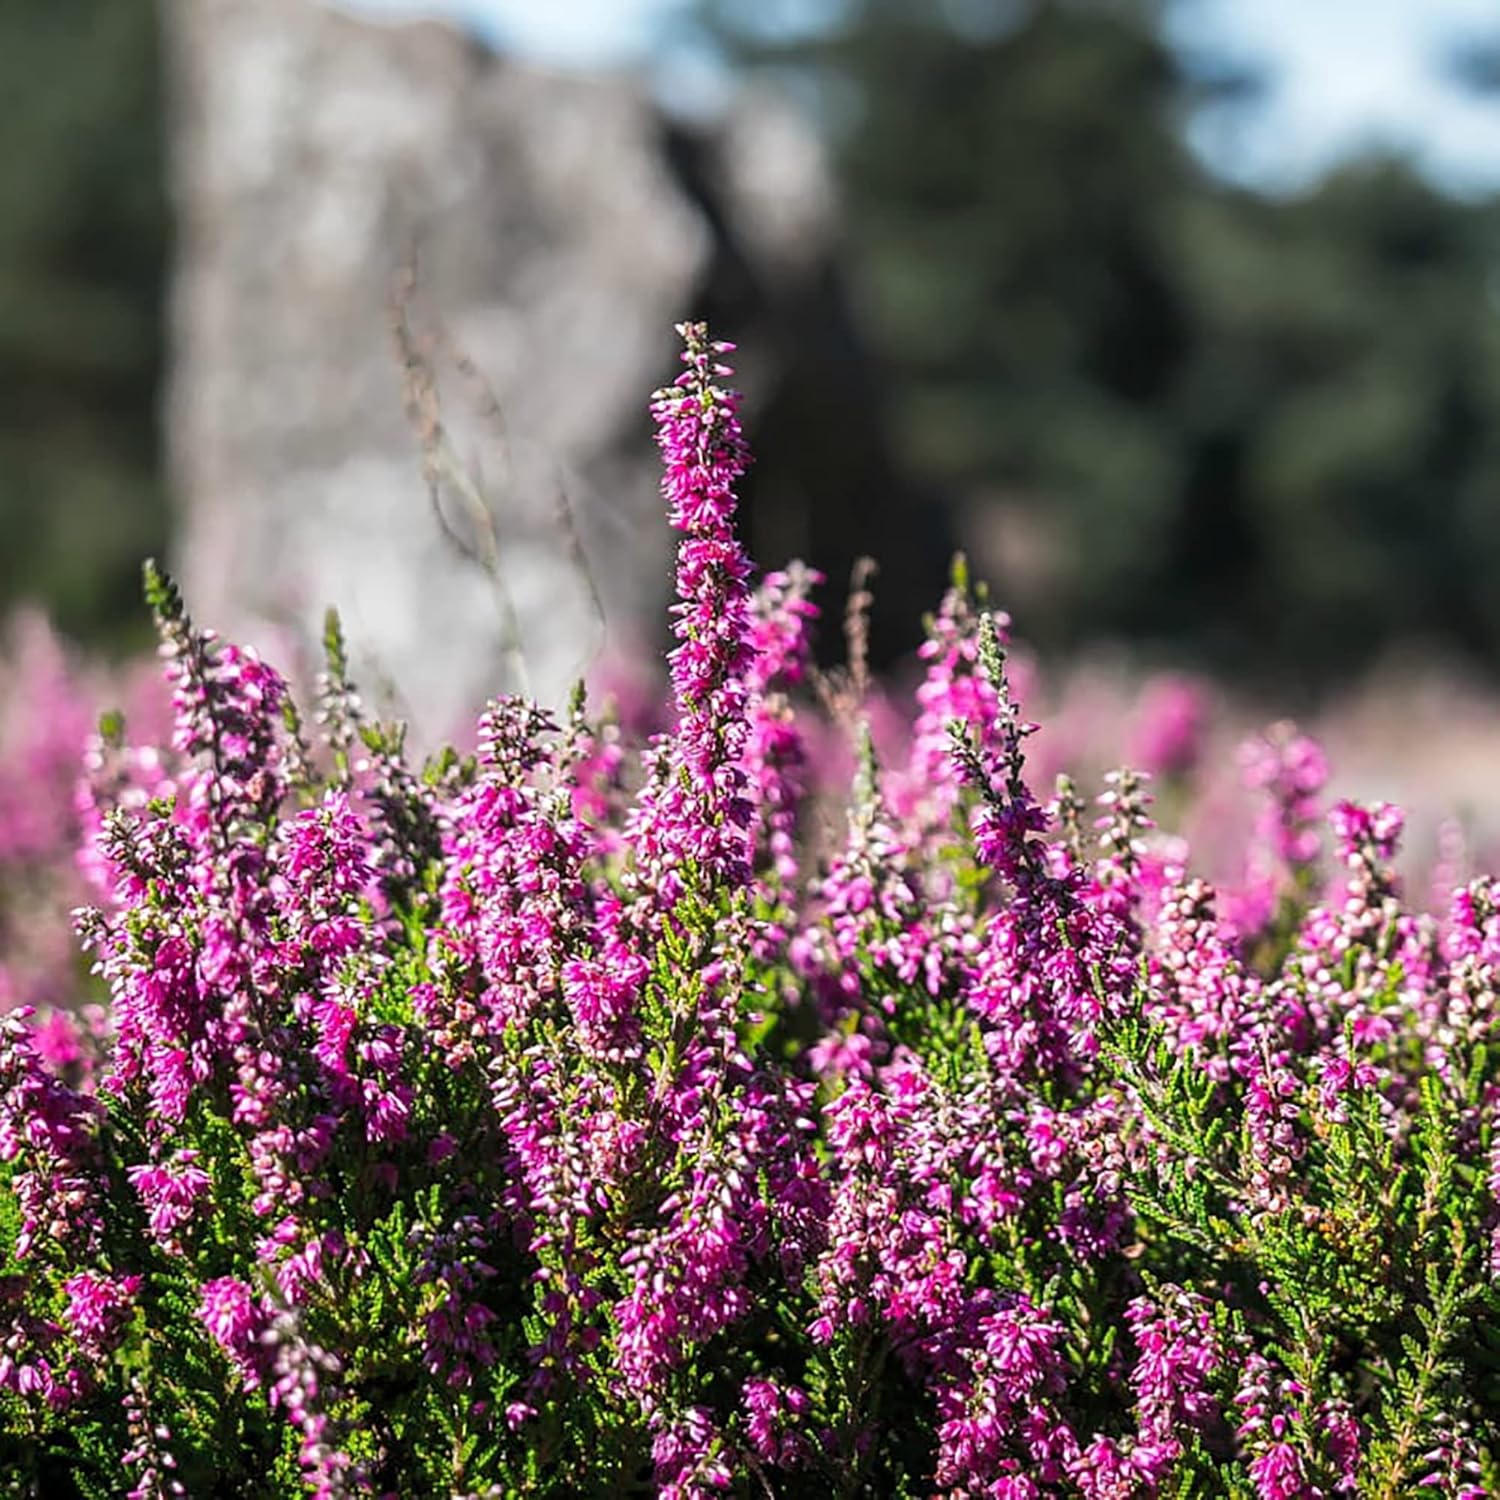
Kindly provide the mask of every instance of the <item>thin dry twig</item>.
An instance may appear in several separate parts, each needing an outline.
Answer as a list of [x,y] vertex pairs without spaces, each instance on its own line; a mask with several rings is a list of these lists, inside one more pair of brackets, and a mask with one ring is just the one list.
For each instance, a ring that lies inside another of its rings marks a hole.
[[875,597],[867,586],[878,571],[878,565],[872,557],[862,556],[856,559],[852,569],[844,622],[848,667],[851,688],[859,705],[865,701],[869,687],[869,653],[870,613]]
[[861,556],[853,565],[844,621],[847,664],[826,671],[812,670],[810,679],[822,705],[832,718],[849,732],[851,739],[857,735],[862,709],[869,692],[869,616],[874,597],[868,586],[879,568],[871,557]]
[[[391,326],[401,367],[404,406],[422,455],[422,470],[432,510],[444,534],[460,555],[481,567],[491,581],[491,595],[499,619],[501,648],[509,672],[521,696],[531,696],[519,619],[501,570],[499,540],[490,506],[456,455],[442,418],[437,382],[430,353],[421,348],[413,332],[410,310],[417,284],[417,256],[415,246],[398,270],[391,298]],[[444,486],[462,502],[477,539],[477,545],[460,534],[443,508]]]
[[[580,666],[585,669],[603,646],[607,624],[606,613],[596,577],[587,555],[573,505],[561,473],[554,473],[554,517],[563,540],[569,564],[582,582],[594,620],[596,639]],[[503,409],[492,385],[467,352],[458,345],[439,321],[436,336],[440,348],[446,349],[457,370],[471,391],[476,414],[493,436],[500,459],[505,485],[510,483],[511,443]]]

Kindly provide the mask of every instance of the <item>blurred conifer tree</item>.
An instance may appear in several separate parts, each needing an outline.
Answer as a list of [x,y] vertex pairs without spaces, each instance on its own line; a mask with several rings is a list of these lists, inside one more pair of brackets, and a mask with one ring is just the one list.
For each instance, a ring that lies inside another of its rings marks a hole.
[[149,630],[138,597],[139,558],[164,544],[165,517],[156,413],[163,347],[162,304],[167,228],[156,21],[152,0],[0,0],[0,94],[5,110],[5,149],[0,152],[0,525],[0,612],[28,598],[44,602],[64,628],[115,648],[145,642]]
[[1209,172],[1186,146],[1184,127],[1201,108],[1252,108],[1261,81],[1227,57],[1185,57],[1163,40],[1164,5],[1122,0],[698,0],[696,26],[740,71],[779,78],[809,100],[834,146],[861,312],[891,373],[901,455],[971,503],[965,522],[1005,599],[1019,603],[1026,633],[1056,647],[1116,632],[1159,639],[1235,673],[1294,673],[1309,682],[1359,664],[1395,636],[1436,635],[1500,662],[1500,605],[1490,579],[1500,563],[1500,343],[1494,276],[1496,206],[1448,197],[1397,160],[1353,162],[1308,192],[1280,198],[1235,187]]

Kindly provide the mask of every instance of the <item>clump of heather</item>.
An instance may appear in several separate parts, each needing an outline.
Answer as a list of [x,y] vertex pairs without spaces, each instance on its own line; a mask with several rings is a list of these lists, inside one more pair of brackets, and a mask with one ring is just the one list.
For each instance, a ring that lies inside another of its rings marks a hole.
[[[103,673],[81,667],[41,617],[23,609],[6,625],[0,672],[0,1012],[27,1005],[38,1012],[37,1042],[49,1064],[75,1081],[86,1081],[96,1058],[95,1040],[106,1019],[94,1003],[100,998],[73,932],[71,910],[90,899],[86,858],[80,858],[90,821],[87,795],[79,797],[87,757],[104,742],[96,726],[96,700],[103,694]],[[109,692],[149,734],[162,728],[162,696],[154,677],[134,667],[112,675]],[[112,734],[117,715],[112,715],[103,727]]]
[[[1117,769],[1096,793],[1035,776],[1005,620],[960,571],[932,621],[922,680],[897,754],[862,667],[818,680],[808,660],[818,577],[794,565],[758,578],[735,533],[736,485],[748,461],[724,346],[686,324],[682,375],[652,399],[678,556],[668,726],[638,754],[578,696],[564,715],[512,698],[485,709],[474,754],[409,763],[400,730],[365,713],[332,620],[316,703],[304,714],[273,667],[196,627],[169,579],[147,568],[175,721],[161,747],[113,734],[90,742],[81,811],[92,900],[77,929],[111,1001],[92,1078],[73,1076],[24,1008],[0,1021],[0,1495],[705,1496],[1288,1497],[1494,1493],[1500,1432],[1500,1148],[1496,1141],[1500,880],[1446,878],[1439,910],[1415,909],[1393,869],[1403,819],[1393,806],[1322,802],[1326,769],[1316,745],[1280,729],[1249,754],[1265,807],[1238,889],[1220,894],[1157,828],[1147,770]],[[1197,701],[1180,683],[1157,704],[1141,752],[1170,787],[1201,758]],[[834,735],[852,772],[837,820],[817,782]]]
[[91,725],[85,698],[60,643],[39,616],[25,614],[10,622],[6,643],[7,666],[0,673],[0,1011],[22,1004],[45,1008],[68,1004],[78,986],[80,964],[66,912],[84,898],[76,862],[80,828],[73,797]]

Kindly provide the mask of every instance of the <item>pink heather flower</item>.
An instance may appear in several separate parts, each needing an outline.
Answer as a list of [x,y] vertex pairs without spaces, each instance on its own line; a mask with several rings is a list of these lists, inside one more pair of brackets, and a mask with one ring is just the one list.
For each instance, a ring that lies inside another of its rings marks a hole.
[[[993,758],[1008,755],[1008,744],[1031,732],[1034,726],[1021,724],[1008,702],[1002,707],[994,685],[978,662],[978,635],[980,618],[965,586],[955,585],[946,595],[919,654],[927,665],[916,695],[919,711],[913,724],[908,761],[903,773],[892,778],[891,805],[907,841],[918,844],[946,830],[959,795],[960,778],[952,758],[952,726],[959,725],[976,738],[981,755]],[[988,615],[1001,645],[1008,643],[1010,618],[1001,611]]]
[[101,1226],[102,1189],[95,1179],[96,1152],[93,1133],[99,1114],[96,1102],[67,1088],[42,1065],[30,1029],[30,1010],[24,1007],[0,1017],[0,1161],[16,1164],[8,1185],[20,1211],[20,1228],[15,1247],[17,1259],[26,1259],[40,1240],[62,1245],[92,1246]]
[[1394,858],[1404,825],[1404,815],[1398,807],[1383,802],[1367,807],[1346,800],[1338,802],[1327,816],[1335,838],[1336,851],[1341,862],[1355,869],[1372,869]]
[[727,1463],[721,1436],[715,1428],[712,1412],[704,1406],[693,1406],[662,1425],[654,1439],[652,1450],[659,1500],[701,1500],[716,1493],[731,1491],[735,1476]]
[[1250,1077],[1246,1095],[1245,1118],[1254,1171],[1250,1182],[1254,1192],[1253,1207],[1280,1212],[1289,1205],[1291,1180],[1296,1164],[1306,1152],[1306,1141],[1298,1128],[1301,1118],[1299,1098],[1303,1090],[1294,1074],[1285,1065],[1265,1061]]
[[1441,976],[1441,1024],[1434,1026],[1426,1047],[1435,1067],[1445,1074],[1450,1071],[1450,1049],[1456,1045],[1465,1048],[1487,1033],[1497,1008],[1497,978],[1500,974],[1500,883],[1480,878],[1453,893],[1440,941],[1447,972]]
[[1165,675],[1152,679],[1145,687],[1126,754],[1126,760],[1158,778],[1182,777],[1194,769],[1202,751],[1203,726],[1207,708],[1205,691],[1201,683],[1182,676]]
[[479,1370],[492,1366],[498,1357],[494,1341],[497,1322],[495,1314],[481,1301],[486,1285],[497,1276],[496,1268],[484,1258],[491,1238],[482,1219],[474,1215],[459,1216],[450,1230],[418,1236],[423,1253],[414,1281],[426,1289],[430,1307],[423,1320],[423,1364],[452,1389],[470,1385]]
[[85,897],[74,856],[83,833],[74,803],[75,785],[94,716],[90,683],[77,671],[54,632],[39,615],[24,609],[8,623],[0,656],[0,1011],[19,1005],[42,1007],[71,1006],[77,1002],[81,973],[68,914]]
[[0,823],[0,879],[22,866],[44,865],[65,855],[74,833],[70,795],[94,715],[55,632],[39,614],[26,611],[13,618],[7,627],[4,658],[0,673]]
[[539,723],[514,702],[501,701],[487,711],[490,765],[475,786],[460,795],[443,838],[444,873],[439,893],[443,926],[436,950],[441,966],[465,994],[476,984],[476,998],[492,1031],[524,1022],[545,1007],[556,993],[558,971],[568,951],[569,936],[583,920],[588,896],[581,869],[593,846],[590,832],[570,814],[549,809],[532,778],[551,755],[538,741]]
[[1258,1500],[1313,1500],[1326,1492],[1308,1472],[1310,1457],[1317,1467],[1330,1466],[1339,1474],[1335,1493],[1353,1493],[1363,1438],[1346,1402],[1334,1399],[1307,1413],[1306,1427],[1320,1450],[1312,1457],[1297,1447],[1297,1409],[1306,1399],[1303,1389],[1258,1352],[1252,1352],[1241,1361],[1236,1399],[1240,1420],[1235,1434],[1249,1462],[1248,1469]]
[[751,720],[745,755],[747,793],[757,810],[754,833],[758,865],[768,867],[782,886],[790,885],[797,877],[796,837],[799,806],[804,794],[808,755],[802,731],[786,693],[803,678],[810,654],[809,628],[819,612],[808,596],[823,575],[794,563],[787,571],[768,574],[755,597],[747,682],[751,704]]
[[1262,1031],[1259,1014],[1259,981],[1240,961],[1229,925],[1218,918],[1215,893],[1205,881],[1194,880],[1170,888],[1163,896],[1158,913],[1152,983],[1147,996],[1148,1014],[1165,1032],[1175,1050],[1190,1054],[1220,1083],[1228,1079],[1233,1069],[1244,1073],[1257,1057],[1257,1040]]
[[972,1332],[960,1333],[951,1374],[944,1374],[936,1390],[939,1446],[936,1480],[941,1485],[964,1486],[957,1493],[997,1493],[983,1487],[998,1480],[1025,1477],[1055,1490],[1080,1451],[1077,1438],[1052,1400],[1065,1388],[1065,1361],[1061,1351],[1063,1328],[1022,1296],[977,1312]]
[[1264,736],[1241,747],[1240,758],[1246,786],[1266,792],[1268,801],[1257,825],[1257,842],[1248,863],[1245,894],[1241,899],[1248,921],[1240,925],[1261,924],[1272,915],[1282,880],[1288,876],[1294,881],[1308,881],[1319,856],[1319,795],[1327,784],[1329,768],[1321,746],[1314,740],[1299,733],[1294,725],[1286,721],[1275,726]]
[[119,1340],[141,1282],[140,1275],[111,1276],[85,1271],[67,1279],[63,1286],[68,1298],[67,1321],[80,1347],[89,1357],[97,1360],[109,1353]]
[[353,809],[348,794],[340,789],[328,792],[319,806],[305,810],[290,824],[285,836],[285,848],[278,865],[302,904],[325,916],[342,909],[347,903],[365,893],[371,878],[369,832]]
[[357,1050],[361,1071],[359,1086],[367,1140],[372,1143],[399,1143],[406,1139],[414,1094],[411,1085],[400,1077],[405,1046],[405,1033],[401,1028],[389,1025],[371,1027],[369,1036],[359,1043]]
[[753,692],[766,693],[778,687],[790,688],[800,684],[807,672],[810,655],[810,630],[821,612],[810,596],[813,590],[825,581],[823,573],[794,560],[785,570],[767,573],[754,597],[753,618],[749,641],[753,660],[748,677]]
[[312,1289],[326,1282],[326,1267],[344,1262],[346,1247],[342,1234],[335,1229],[303,1240],[294,1220],[284,1220],[272,1238],[291,1248],[291,1253],[280,1257],[268,1252],[266,1241],[261,1242],[262,1260],[269,1263],[274,1260],[276,1283],[285,1304],[294,1308],[306,1302]]
[[1147,776],[1123,767],[1105,774],[1106,789],[1096,800],[1103,813],[1094,823],[1098,834],[1099,856],[1093,869],[1094,883],[1100,888],[1094,898],[1096,905],[1102,902],[1122,924],[1135,927],[1134,919],[1142,896],[1142,869],[1148,851],[1144,837],[1155,826],[1147,811],[1153,799],[1147,787]]
[[[1364,1433],[1346,1401],[1336,1398],[1322,1403],[1317,1426],[1325,1450],[1339,1476],[1335,1489],[1337,1493],[1352,1494],[1357,1493]],[[1464,1468],[1463,1458],[1471,1458],[1472,1454],[1464,1454],[1458,1466]],[[1478,1473],[1477,1464],[1472,1472]]]
[[1316,856],[1316,838],[1313,826],[1317,818],[1317,797],[1327,784],[1329,768],[1321,746],[1312,738],[1300,734],[1290,722],[1275,725],[1264,738],[1250,742],[1241,749],[1241,760],[1247,785],[1270,793],[1277,854],[1291,865],[1306,864]]
[[[1464,1417],[1451,1417],[1440,1422],[1438,1443],[1423,1457],[1428,1471],[1417,1487],[1434,1494],[1451,1495],[1458,1500],[1485,1500],[1490,1493],[1482,1484],[1484,1465],[1473,1431],[1473,1424]],[[1352,1464],[1347,1471],[1355,1472]]]
[[1259,1500],[1312,1500],[1317,1492],[1307,1479],[1301,1457],[1291,1444],[1283,1442],[1273,1445],[1251,1462],[1249,1471]]
[[280,711],[287,690],[281,677],[252,651],[221,642],[210,632],[194,632],[184,619],[179,629],[165,625],[162,654],[170,664],[175,722],[172,747],[183,755],[208,757],[210,765],[192,781],[193,802],[214,807],[213,818],[224,819],[241,813],[263,819],[278,805],[283,788],[279,777],[281,728]]
[[244,1282],[232,1275],[204,1282],[200,1296],[200,1314],[206,1328],[237,1369],[247,1390],[257,1389],[262,1383],[265,1371],[265,1360],[261,1339],[270,1320]]
[[311,1015],[316,1028],[317,1039],[313,1048],[313,1055],[326,1071],[335,1078],[347,1081],[350,1067],[349,1049],[358,1020],[354,1007],[335,996],[313,1001]]
[[734,1210],[737,1190],[742,1186],[736,1175],[697,1171],[685,1201],[665,1207],[670,1222],[665,1231],[625,1254],[634,1284],[617,1307],[619,1368],[631,1388],[641,1394],[649,1394],[680,1363],[691,1346],[702,1343],[748,1314],[753,1303],[745,1280],[753,1244],[747,1226]]
[[167,1162],[142,1164],[129,1168],[126,1175],[147,1213],[149,1230],[153,1238],[171,1254],[183,1254],[180,1231],[194,1221],[199,1203],[211,1189],[212,1181],[208,1174],[196,1164],[199,1154],[195,1149],[185,1148],[177,1151]]
[[85,1063],[86,1058],[76,1019],[66,1011],[57,1010],[49,1013],[35,1024],[32,1031],[36,1051],[51,1071],[61,1076]]
[[837,1165],[830,1210],[825,1216],[825,1243],[814,1269],[818,1313],[809,1330],[817,1343],[828,1343],[837,1329],[884,1324],[897,1346],[915,1350],[928,1335],[951,1328],[962,1308],[967,1258],[960,1241],[958,1216],[952,1213],[944,1178],[972,1153],[949,1148],[947,1102],[915,1068],[887,1072],[890,1093],[878,1092],[856,1077],[828,1110],[828,1137]]
[[1208,1304],[1202,1297],[1175,1286],[1163,1286],[1158,1299],[1137,1298],[1127,1307],[1125,1317],[1140,1353],[1129,1380],[1135,1395],[1141,1436],[1159,1446],[1180,1452],[1179,1433],[1185,1428],[1203,1429],[1219,1412],[1211,1390],[1211,1379],[1225,1362]]
[[585,1049],[602,1056],[619,1058],[631,1049],[638,1028],[636,1005],[648,968],[641,956],[622,950],[610,964],[598,959],[569,959],[562,967],[563,992],[576,1028],[578,1040]]
[[745,1413],[745,1430],[753,1449],[762,1460],[792,1469],[806,1461],[810,1451],[807,1438],[797,1430],[797,1425],[811,1405],[806,1393],[796,1386],[786,1386],[774,1379],[752,1375],[742,1386],[742,1402]]
[[275,1317],[261,1338],[269,1357],[268,1392],[272,1408],[282,1411],[301,1439],[299,1458],[305,1483],[317,1500],[341,1500],[352,1492],[367,1488],[359,1467],[338,1445],[338,1432],[324,1410],[334,1393],[341,1366],[337,1355],[304,1339],[298,1314],[286,1310]]
[[750,644],[749,562],[734,533],[735,485],[750,461],[737,414],[739,396],[716,383],[733,372],[718,360],[734,346],[710,342],[704,324],[682,324],[685,370],[674,385],[657,392],[652,404],[664,466],[662,486],[671,526],[683,534],[678,555],[674,632],[679,642],[669,656],[677,723],[673,737],[658,748],[658,777],[644,792],[631,827],[644,866],[661,866],[655,880],[675,880],[689,861],[707,877],[741,885],[749,876],[748,827],[750,812],[742,760],[748,735]]
[[992,620],[981,618],[977,653],[994,688],[996,715],[986,734],[977,738],[958,727],[950,740],[956,774],[980,795],[971,819],[974,855],[1010,888],[1010,900],[991,915],[983,944],[968,970],[965,1000],[985,1023],[984,1044],[1003,1083],[1018,1090],[1040,1075],[1073,1079],[1089,1067],[1097,1045],[1094,1031],[1103,1011],[1134,987],[1139,936],[1134,916],[1137,829],[1144,823],[1144,800],[1135,779],[1113,794],[1123,815],[1106,819],[1119,838],[1092,872],[1079,864],[1066,848],[1043,841],[1048,815],[1036,801],[1026,780],[1024,742],[1034,727],[1022,720],[1006,686],[998,629]]
[[592,728],[580,723],[573,728],[570,750],[572,811],[575,818],[587,828],[601,854],[618,854],[624,847],[618,823],[618,813],[628,754],[618,724],[608,723]]
[[119,1457],[127,1477],[134,1480],[133,1487],[126,1492],[126,1500],[164,1500],[168,1497],[186,1497],[186,1488],[173,1474],[178,1464],[171,1448],[174,1433],[150,1406],[144,1377],[136,1371],[131,1377],[123,1403],[131,1445]]
[[1369,1090],[1379,1082],[1378,1070],[1368,1061],[1351,1063],[1346,1057],[1320,1055],[1315,1064],[1319,1101],[1322,1112],[1330,1122],[1345,1123],[1348,1118],[1346,1097],[1357,1090]]

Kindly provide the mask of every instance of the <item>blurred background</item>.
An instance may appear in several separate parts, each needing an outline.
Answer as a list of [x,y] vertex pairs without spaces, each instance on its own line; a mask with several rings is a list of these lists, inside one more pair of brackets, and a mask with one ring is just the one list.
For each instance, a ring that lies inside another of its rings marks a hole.
[[[1486,0],[460,0],[443,9],[372,3],[337,14],[308,0],[5,0],[0,17],[7,142],[0,167],[0,600],[37,602],[69,637],[114,657],[144,644],[138,560],[163,550],[183,566],[202,618],[292,629],[353,583],[308,556],[339,553],[379,588],[356,601],[399,701],[426,706],[402,679],[402,640],[425,631],[480,661],[443,708],[495,677],[480,641],[436,570],[504,571],[524,628],[584,552],[594,575],[579,617],[602,610],[614,649],[656,640],[662,559],[651,499],[645,396],[671,366],[671,320],[701,312],[741,343],[757,464],[748,501],[757,558],[772,566],[797,551],[829,574],[832,612],[856,554],[881,559],[875,644],[887,661],[911,647],[961,545],[1044,661],[1067,662],[1106,643],[1137,661],[1206,673],[1281,710],[1303,710],[1394,659],[1493,686],[1500,661],[1500,24]],[[385,507],[405,507],[396,560],[373,556]],[[448,549],[416,586],[400,570],[430,535]],[[553,666],[559,679],[599,646],[587,620]],[[404,265],[413,311],[390,308]]]
[[[834,661],[854,561],[877,558],[872,649],[893,690],[868,702],[895,767],[915,648],[960,547],[1015,621],[1014,688],[1044,730],[1029,746],[1035,787],[1067,768],[1089,795],[1122,760],[1154,773],[1159,818],[1231,900],[1256,887],[1268,779],[1322,763],[1279,719],[1292,714],[1327,746],[1335,795],[1393,799],[1409,811],[1405,875],[1432,910],[1464,874],[1500,856],[1500,12],[1486,0],[453,0],[420,13],[402,0],[0,0],[0,539],[0,1009],[89,995],[66,913],[91,897],[77,859],[79,758],[101,706],[120,705],[140,745],[170,733],[138,580],[143,555],[167,556],[197,620],[263,649],[295,680],[312,675],[325,606],[342,611],[357,681],[377,712],[411,719],[418,748],[467,734],[485,697],[522,689],[554,702],[587,670],[637,736],[658,724],[671,557],[646,403],[675,367],[674,321],[702,316],[732,339],[756,461],[743,496],[752,555],[767,568],[799,556],[825,572],[823,654]],[[847,785],[846,745],[817,739],[819,785]]]

